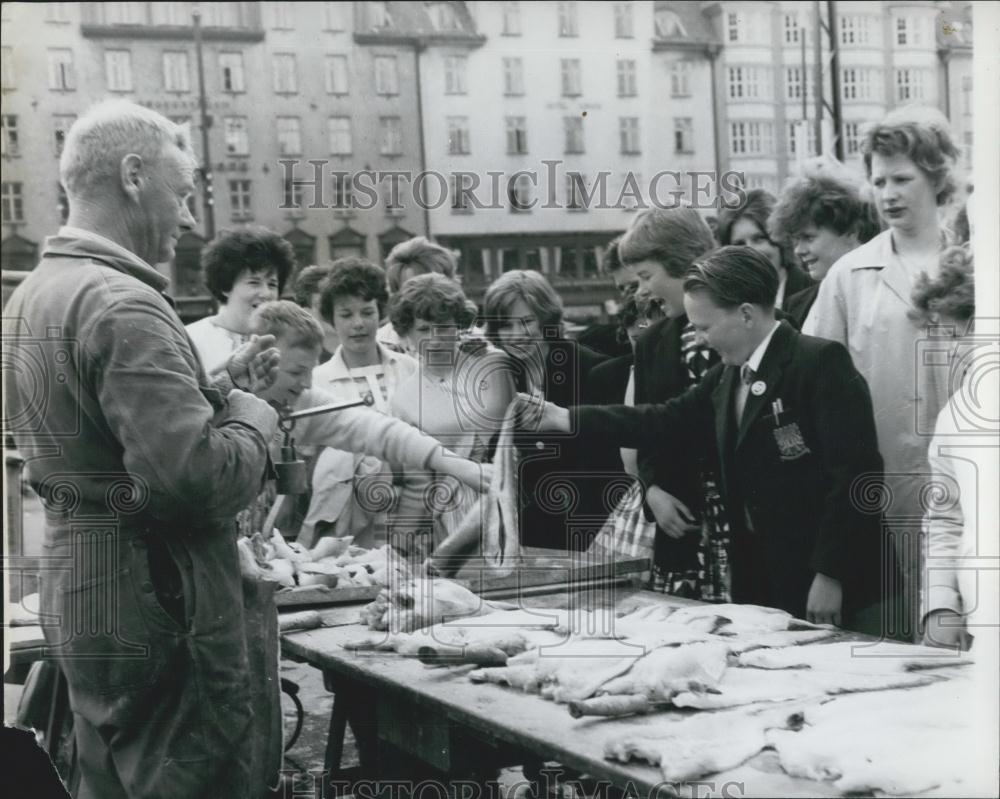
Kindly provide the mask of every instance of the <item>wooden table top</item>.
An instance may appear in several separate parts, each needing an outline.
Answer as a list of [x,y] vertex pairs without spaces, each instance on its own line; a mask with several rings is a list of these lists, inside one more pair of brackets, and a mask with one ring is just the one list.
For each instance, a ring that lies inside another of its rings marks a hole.
[[[414,659],[383,652],[356,652],[343,648],[345,643],[369,636],[372,632],[360,624],[345,624],[338,618],[339,626],[285,634],[282,649],[288,654],[346,678],[377,687],[382,695],[393,693],[426,709],[428,721],[453,722],[482,735],[488,740],[499,740],[558,762],[571,769],[607,780],[624,790],[629,784],[644,797],[664,782],[658,768],[636,763],[626,764],[604,760],[605,742],[617,731],[640,735],[643,728],[662,725],[669,717],[681,721],[691,713],[677,711],[615,719],[603,718],[572,718],[566,705],[557,704],[536,695],[492,684],[474,684],[466,678],[473,666],[431,668]],[[779,767],[774,752],[764,752],[736,769],[677,787],[680,795],[731,796],[838,796],[838,792],[828,784],[788,777]],[[639,600],[643,603],[698,604],[656,593],[632,589],[618,592],[618,603]],[[566,604],[566,594],[530,598],[524,605],[558,607]]]

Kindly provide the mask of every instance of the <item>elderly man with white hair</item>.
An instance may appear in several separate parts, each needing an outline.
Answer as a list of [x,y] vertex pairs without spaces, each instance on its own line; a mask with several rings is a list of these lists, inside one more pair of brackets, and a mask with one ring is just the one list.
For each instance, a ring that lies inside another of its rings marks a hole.
[[259,492],[278,415],[267,403],[233,385],[249,386],[251,374],[274,378],[268,340],[257,341],[233,360],[223,381],[210,384],[165,291],[168,282],[153,266],[171,260],[178,237],[195,225],[186,203],[194,188],[195,163],[185,131],[156,112],[122,100],[99,104],[71,127],[59,167],[70,205],[68,224],[47,240],[40,263],[14,293],[4,313],[5,359],[13,365],[6,383],[6,424],[26,457],[28,478],[46,507],[42,592],[46,639],[67,679],[78,755],[80,797],[251,797],[264,792],[251,776],[251,682],[243,620],[242,590],[233,519]]

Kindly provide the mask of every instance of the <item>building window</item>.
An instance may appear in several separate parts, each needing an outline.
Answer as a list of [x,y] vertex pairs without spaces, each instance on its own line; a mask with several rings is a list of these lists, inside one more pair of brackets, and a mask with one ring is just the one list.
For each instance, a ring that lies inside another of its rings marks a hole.
[[674,118],[674,148],[676,153],[694,153],[693,125],[693,120],[690,118]]
[[22,184],[19,182],[3,182],[0,188],[0,204],[2,204],[2,221],[5,223],[19,223],[24,222],[24,215],[22,191]]
[[157,2],[151,4],[152,16],[152,24],[164,26],[185,26],[191,24],[190,13],[186,3],[182,2]]
[[771,77],[769,68],[761,67],[741,66],[743,67],[729,67],[727,71],[728,77],[728,99],[769,100],[771,95],[770,84]]
[[690,96],[690,62],[686,61],[677,61],[672,64],[670,76],[671,95],[675,97],[683,97]]
[[784,14],[784,40],[785,44],[799,44],[801,31],[798,14]]
[[558,2],[558,31],[560,37],[574,37],[578,36],[578,27],[577,2]]
[[301,209],[303,205],[303,191],[304,187],[302,183],[293,179],[283,180],[282,191],[283,201],[282,208],[288,210]]
[[349,93],[348,70],[347,57],[343,55],[327,55],[325,59],[325,89],[328,94],[345,95]]
[[296,117],[280,116],[276,119],[279,155],[288,156],[301,155],[302,150],[300,118]]
[[234,156],[244,156],[249,155],[249,143],[247,121],[246,117],[240,116],[224,117],[224,135],[227,155]]
[[531,210],[532,196],[531,198],[532,186],[529,178],[525,175],[520,175],[512,181],[508,182],[507,192],[509,205],[511,212],[526,212]]
[[452,155],[461,155],[470,153],[470,141],[468,117],[462,116],[452,116],[447,118],[448,138],[448,153]]
[[841,86],[842,100],[851,100],[858,99],[858,74],[859,70],[852,68],[842,69]]
[[896,102],[918,101],[925,99],[925,88],[923,70],[905,68],[896,70]]
[[908,38],[908,28],[907,19],[903,17],[896,18],[896,43],[901,46],[905,46],[909,43]]
[[273,58],[273,88],[275,93],[286,94],[292,94],[297,92],[297,79],[296,58],[294,54],[275,54]]
[[350,175],[344,174],[333,174],[332,179],[332,184],[334,201],[333,203],[335,209],[342,210],[350,210],[353,202],[353,183]]
[[109,2],[102,4],[105,23],[113,25],[137,25],[145,23],[145,3],[135,2]]
[[619,126],[620,148],[621,154],[639,154],[641,150],[639,136],[639,117],[619,117]]
[[445,93],[451,95],[462,95],[466,94],[466,80],[467,58],[464,56],[446,56],[444,60],[445,74]]
[[16,115],[10,115],[4,114],[0,116],[0,146],[2,146],[0,153],[5,156],[15,156],[19,154],[18,119]]
[[683,37],[687,37],[687,32],[676,12],[669,9],[656,9],[654,16],[655,35],[660,38]]
[[238,180],[230,180],[229,185],[231,216],[234,221],[244,220],[252,218],[251,201],[251,181],[247,179],[242,179]]
[[13,60],[12,48],[4,46],[0,50],[0,86],[4,89],[11,89],[15,88],[15,80]]
[[561,59],[562,96],[578,96],[582,94],[581,64],[579,59]]
[[564,117],[565,151],[566,154],[579,154],[585,152],[584,143],[583,118],[580,116],[571,116],[569,117]]
[[522,116],[506,117],[506,130],[507,150],[508,154],[528,154],[526,122],[526,118]]
[[860,152],[861,140],[860,123],[856,122],[846,122],[844,125],[845,151],[847,156],[855,155]]
[[391,19],[387,9],[387,3],[382,1],[366,2],[363,6],[369,28],[376,29],[386,27],[391,24]]
[[502,35],[516,36],[521,34],[520,6],[519,2],[502,2]]
[[614,5],[615,33],[616,38],[633,38],[634,34],[633,5],[631,2],[619,2]]
[[787,67],[785,70],[785,99],[789,101],[802,99],[804,90],[802,69],[799,67]]
[[740,15],[734,11],[727,13],[727,41],[733,43],[742,41],[742,28]]
[[399,93],[397,62],[395,56],[378,56],[374,58],[375,84],[375,90],[377,94],[384,95],[395,95]]
[[69,3],[65,2],[48,2],[46,5],[46,22],[63,23],[70,22],[69,11]]
[[773,153],[773,128],[771,122],[758,121],[730,122],[730,154],[734,156],[741,155],[769,155]]
[[799,135],[797,131],[804,123],[806,134],[804,155],[808,157],[815,154],[815,127],[812,120],[805,122],[799,120],[786,123],[787,139],[787,148],[789,155],[798,155],[798,148],[797,143]]
[[582,174],[575,172],[566,173],[566,207],[570,210],[585,210],[584,194],[585,180]]
[[330,154],[343,156],[352,154],[352,133],[350,116],[333,116],[328,119],[328,136]]
[[234,52],[224,52],[219,54],[219,64],[223,91],[234,93],[245,92],[245,87],[243,57],[242,53]]
[[107,85],[108,91],[131,91],[133,87],[132,83],[131,54],[129,50],[106,50],[105,55]]
[[163,64],[164,90],[170,92],[190,92],[188,56],[187,52],[177,52],[169,51],[163,53]]
[[328,31],[341,31],[346,29],[345,12],[350,8],[341,2],[324,2],[324,29]]
[[617,60],[617,88],[619,97],[631,97],[637,95],[636,64],[635,60]]
[[61,156],[66,136],[70,128],[76,119],[76,115],[53,115],[54,150],[57,157]]
[[75,72],[73,51],[68,49],[50,49],[48,53],[48,84],[50,89],[60,91],[70,91],[75,90]]
[[275,29],[290,30],[294,28],[294,19],[293,17],[294,7],[292,3],[280,2],[270,3],[273,14],[273,23],[272,27]]
[[508,57],[503,59],[504,94],[510,96],[524,95],[523,63],[521,58]]
[[388,116],[384,117],[380,117],[380,154],[389,156],[402,154],[402,121],[400,117],[396,116]]
[[459,29],[458,20],[454,6],[449,2],[436,2],[430,7],[432,21],[437,30],[446,31],[454,31]]
[[465,175],[460,175],[452,174],[450,178],[450,188],[451,210],[456,213],[471,213],[472,210],[467,192],[463,192],[463,188],[468,188],[469,186],[465,181]]

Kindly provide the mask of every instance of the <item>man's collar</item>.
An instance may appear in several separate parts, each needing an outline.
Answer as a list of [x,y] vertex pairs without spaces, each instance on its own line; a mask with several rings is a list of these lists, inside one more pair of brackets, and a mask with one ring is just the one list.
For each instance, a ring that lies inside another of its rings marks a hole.
[[758,370],[771,340],[781,323],[773,319],[771,328],[750,356],[746,363],[755,372]]
[[[46,239],[45,252],[98,259],[138,279],[163,293],[169,284],[169,279],[137,255],[114,241],[93,231],[67,225],[61,227],[57,234]],[[94,246],[80,249],[73,246],[73,242],[83,242]],[[94,251],[95,246],[101,251]]]

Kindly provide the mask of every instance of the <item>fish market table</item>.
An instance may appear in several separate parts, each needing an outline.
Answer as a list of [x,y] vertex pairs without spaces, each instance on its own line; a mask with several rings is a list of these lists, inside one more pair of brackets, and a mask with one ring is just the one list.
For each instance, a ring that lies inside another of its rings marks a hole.
[[[350,722],[358,746],[360,769],[349,776],[384,783],[394,779],[455,781],[472,780],[467,786],[480,786],[492,780],[498,767],[525,765],[525,773],[538,779],[540,766],[549,760],[630,795],[753,796],[831,796],[839,794],[828,785],[787,776],[765,752],[737,769],[712,776],[710,780],[667,787],[658,769],[650,765],[611,762],[604,758],[605,741],[618,730],[639,734],[644,726],[663,723],[665,717],[686,718],[690,713],[679,711],[613,719],[573,718],[565,705],[548,701],[537,695],[490,684],[476,684],[467,679],[473,665],[433,668],[391,652],[353,651],[344,646],[372,633],[364,625],[347,623],[345,611],[359,611],[342,607],[332,626],[283,635],[283,654],[307,662],[324,672],[325,686],[335,694],[326,762],[327,775],[335,784],[348,776],[340,767],[345,726]],[[696,604],[631,587],[614,586],[589,599],[587,605],[635,603]],[[566,592],[532,597],[521,603],[527,607],[565,607],[580,596]],[[482,796],[471,788],[461,796]]]

